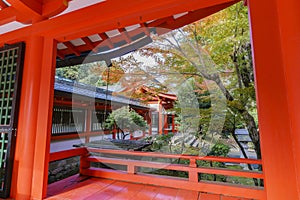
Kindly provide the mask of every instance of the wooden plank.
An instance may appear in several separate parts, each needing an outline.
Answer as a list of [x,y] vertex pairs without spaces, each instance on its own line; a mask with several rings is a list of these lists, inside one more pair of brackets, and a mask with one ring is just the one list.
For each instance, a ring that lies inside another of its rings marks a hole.
[[178,189],[163,187],[161,188],[160,189],[157,194],[153,199],[154,200],[174,200],[176,196],[179,191]]
[[84,200],[92,200],[99,199],[103,200],[114,199],[114,196],[124,189],[128,183],[124,182],[117,181],[102,190],[95,192],[89,195],[88,197],[84,198]]
[[200,193],[199,198],[199,200],[220,200],[221,196],[218,194],[204,193]]
[[222,195],[221,200],[244,200],[244,198],[237,197],[223,196]]
[[142,200],[152,200],[156,195],[160,189],[160,187],[156,186],[147,185],[143,185],[145,186],[136,194],[135,199]]
[[197,200],[199,195],[199,192],[195,191],[185,190],[179,190],[176,196],[175,200]]
[[122,172],[114,170],[99,169],[95,168],[88,169],[83,169],[82,172],[85,175],[112,179],[137,183],[156,185],[160,186],[176,188],[197,191],[201,191],[206,192],[213,193],[217,191],[221,194],[236,196],[242,196],[248,198],[261,199],[265,199],[265,192],[263,189],[259,189],[251,187],[235,186],[231,184],[222,183],[215,183],[199,182],[201,183],[190,182],[177,178],[168,178],[151,175],[137,174],[129,174]]
[[50,195],[48,191],[49,197],[47,200],[64,199],[83,199],[87,198],[91,195],[96,193],[113,184],[116,181],[107,179],[92,178],[92,179],[83,180],[78,180],[74,181],[74,179],[63,180],[63,181],[56,183],[51,184],[52,186],[52,192],[55,187],[55,193],[50,193]]
[[124,188],[113,196],[113,198],[114,200],[118,200],[133,199],[131,198],[137,199],[136,196],[136,194],[145,186],[141,184],[127,183],[129,182],[127,182]]

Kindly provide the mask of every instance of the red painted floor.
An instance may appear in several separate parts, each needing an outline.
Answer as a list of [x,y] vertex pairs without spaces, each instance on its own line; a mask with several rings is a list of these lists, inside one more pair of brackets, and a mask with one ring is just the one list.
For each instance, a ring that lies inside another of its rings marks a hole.
[[131,199],[140,200],[198,200],[199,193],[195,191],[182,190],[178,189],[162,187],[147,185],[137,184],[125,182],[106,179],[75,176],[66,179],[49,185],[48,188],[48,195],[47,200],[114,200],[127,200]]
[[132,200],[200,200],[251,200],[246,198],[230,197],[217,194],[201,193],[201,192],[178,189],[156,186],[139,184],[107,179],[88,177],[76,175],[60,181],[49,185],[48,188],[48,194],[46,200]]

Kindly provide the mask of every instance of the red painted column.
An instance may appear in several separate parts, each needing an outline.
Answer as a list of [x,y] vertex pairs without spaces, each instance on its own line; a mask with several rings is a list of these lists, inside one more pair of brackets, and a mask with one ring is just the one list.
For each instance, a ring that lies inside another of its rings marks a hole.
[[176,115],[172,114],[172,132],[174,135],[175,131],[175,116]]
[[162,105],[160,101],[157,103],[159,104],[158,107],[159,105],[158,116],[158,134],[163,134],[163,118],[162,109]]
[[152,119],[153,121],[152,116],[152,111],[149,110],[148,114],[148,118],[147,123],[148,121],[148,130],[149,130],[148,134],[151,135],[152,135],[152,122],[153,124]]
[[90,137],[92,122],[91,117],[92,119],[92,109],[89,107],[87,107],[85,119],[85,132],[87,133],[85,137],[85,143],[88,143],[90,141]]
[[250,16],[252,35],[253,50],[255,69],[257,93],[258,100],[259,126],[260,131],[263,167],[265,175],[265,186],[267,194],[267,199],[273,200],[292,199],[299,199],[299,183],[300,141],[300,94],[299,90],[300,70],[300,62],[299,58],[300,52],[300,2],[297,0],[289,0],[285,1],[277,0],[267,0],[261,1],[253,0],[249,0],[248,3],[250,11]]
[[166,114],[162,115],[164,116],[164,121],[163,130],[164,134],[168,134],[168,115]]
[[30,36],[26,41],[26,47],[25,58],[20,105],[20,109],[17,140],[12,183],[11,197],[18,199],[41,199],[45,197],[48,177],[48,167],[51,129],[54,79],[54,61],[55,55],[53,45],[54,47],[53,39],[48,39],[38,36]]

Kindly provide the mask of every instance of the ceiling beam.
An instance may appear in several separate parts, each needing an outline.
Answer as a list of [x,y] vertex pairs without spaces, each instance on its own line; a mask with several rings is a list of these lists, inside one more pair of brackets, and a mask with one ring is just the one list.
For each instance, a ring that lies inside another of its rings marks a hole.
[[[8,9],[7,11],[4,9],[0,11],[0,14],[2,21],[1,23],[6,22],[18,21],[25,24],[35,23],[49,18],[58,14],[65,10],[68,6],[68,2],[71,0],[45,0],[45,2],[41,3],[41,1],[37,0],[30,0],[32,1],[26,0],[8,0],[8,2],[12,5],[8,7],[4,2],[0,0],[0,7]],[[3,19],[6,14],[2,14],[2,12],[8,12],[9,9],[9,17],[6,18],[8,19]],[[14,12],[11,11],[13,10]]]
[[0,8],[3,9],[8,7],[8,6],[4,1],[0,0]]
[[147,22],[153,20],[170,16],[175,14],[192,11],[203,8],[205,8],[229,2],[235,3],[240,0],[188,0],[190,1],[182,0],[164,0],[166,1],[156,0],[149,1],[143,0],[125,0],[121,2],[118,0],[108,0],[76,11],[34,24],[16,31],[0,35],[0,43],[18,40],[20,37],[29,34],[42,35],[55,38],[60,42],[68,41],[97,33],[128,26]]
[[48,18],[56,15],[62,12],[66,9],[68,8],[69,2],[70,0],[46,0],[46,2],[44,2],[42,9],[42,16]]
[[[222,4],[209,7],[190,12],[187,14],[174,20],[170,21],[168,17],[164,20],[164,18],[161,19],[148,24],[147,26],[150,27],[159,27],[162,29],[157,29],[157,35],[161,35],[169,31],[169,30],[173,30],[181,27],[187,24],[189,24],[206,17],[221,10],[234,4],[234,2],[227,2],[229,3],[224,3]],[[157,21],[161,21],[158,24]]]
[[148,21],[166,17],[176,14],[208,7],[229,2],[237,2],[240,0],[188,0],[190,1],[182,0],[164,0],[166,1],[156,0],[149,1],[143,0],[123,0],[121,4],[119,0],[107,0],[107,1],[99,3],[53,19],[49,21],[41,23],[42,29],[46,31],[48,34],[55,35],[54,37],[61,41],[71,40],[88,35],[93,35],[95,31],[102,32],[109,30],[125,27],[130,25],[143,23]]
[[26,16],[26,21],[21,21],[19,22],[26,23],[31,23],[35,22],[40,21],[43,19],[42,14],[42,1],[40,0],[7,0],[7,2],[12,6],[9,6],[15,8],[18,12],[19,13],[25,16]]
[[67,42],[62,43],[73,53],[77,56],[80,56],[81,52],[80,54],[80,50],[79,52],[76,48],[71,42],[67,41]]
[[85,43],[87,46],[88,47],[93,51],[96,52],[96,50],[94,48],[98,45],[94,45],[94,44],[88,37],[84,37],[82,38],[81,38]]
[[6,8],[0,11],[0,26],[5,24],[16,20],[16,10],[13,8],[10,7]]
[[150,31],[146,23],[142,23],[140,24],[142,28],[147,36],[150,36]]
[[132,42],[132,40],[129,35],[125,28],[119,28],[118,30],[121,34],[122,35],[124,36],[126,42],[128,43]]
[[99,33],[99,34],[102,39],[102,41],[98,44],[101,44],[106,43],[109,48],[112,49],[114,48],[114,44],[113,43],[105,32],[101,33]]

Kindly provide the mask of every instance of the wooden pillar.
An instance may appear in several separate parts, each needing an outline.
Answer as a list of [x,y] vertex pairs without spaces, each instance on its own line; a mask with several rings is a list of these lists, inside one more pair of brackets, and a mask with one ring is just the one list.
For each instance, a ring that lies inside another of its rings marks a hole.
[[176,115],[172,114],[172,132],[174,135],[175,131],[175,116]]
[[163,111],[162,105],[160,100],[158,103],[159,108],[158,113],[158,134],[161,134],[159,135],[163,134],[163,118],[162,109]]
[[152,125],[153,121],[152,116],[152,111],[149,110],[148,115],[148,121],[147,119],[148,127],[148,131],[149,129],[148,134],[151,135],[152,135]]
[[12,184],[11,196],[16,199],[42,199],[46,194],[48,175],[48,167],[51,132],[53,95],[54,93],[54,72],[55,52],[53,39],[39,36],[29,36],[26,40],[25,60],[22,84],[22,90],[20,104],[20,108],[15,157]]
[[300,157],[300,94],[299,90],[300,76],[300,61],[299,57],[300,49],[300,4],[299,0],[266,0],[262,1],[252,0],[248,0],[252,35],[253,50],[257,92],[257,98],[259,118],[259,128],[260,132],[263,167],[265,178],[265,186],[267,194],[267,199],[273,200],[292,199],[299,199]]
[[89,107],[87,107],[85,121],[85,130],[86,134],[85,139],[85,143],[89,143],[90,139],[91,128],[92,124],[92,119],[91,121],[92,115],[92,109]]
[[[116,130],[115,127],[112,131],[112,139],[116,139]],[[105,135],[105,132],[104,133]]]
[[164,121],[163,130],[164,134],[168,134],[168,115],[166,114],[162,115],[164,116]]

